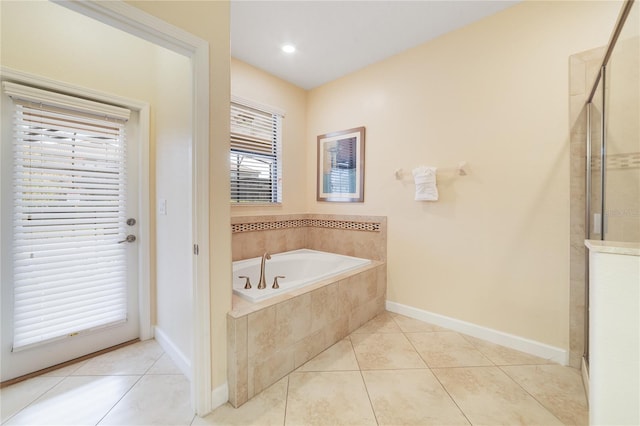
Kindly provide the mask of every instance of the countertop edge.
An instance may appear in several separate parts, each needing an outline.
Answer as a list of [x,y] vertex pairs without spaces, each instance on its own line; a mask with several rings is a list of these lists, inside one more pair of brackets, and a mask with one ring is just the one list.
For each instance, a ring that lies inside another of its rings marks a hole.
[[595,252],[615,254],[625,255],[640,256],[640,243],[628,242],[605,241],[597,240],[585,240],[585,245],[590,251]]

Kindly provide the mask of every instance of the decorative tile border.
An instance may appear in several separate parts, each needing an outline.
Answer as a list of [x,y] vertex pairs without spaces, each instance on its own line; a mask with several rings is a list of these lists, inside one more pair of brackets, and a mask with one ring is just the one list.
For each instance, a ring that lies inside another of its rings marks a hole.
[[369,222],[347,221],[334,220],[318,219],[308,219],[309,225],[306,226],[319,228],[323,228],[338,229],[362,231],[376,232],[380,232],[381,228],[381,224],[376,222]]
[[289,219],[291,220],[270,221],[247,223],[240,223],[232,224],[232,233],[271,230],[295,228],[308,227],[362,231],[373,232],[381,232],[381,224],[378,222],[368,222],[348,221],[321,219]]
[[259,231],[283,229],[306,227],[305,222],[308,222],[308,219],[293,219],[291,220],[261,222],[243,223],[232,224],[232,233],[244,232]]
[[[607,170],[612,170],[636,168],[640,168],[640,152],[636,152],[632,153],[616,154],[607,155]],[[592,170],[600,170],[601,164],[601,159],[598,155],[591,158],[591,162]]]

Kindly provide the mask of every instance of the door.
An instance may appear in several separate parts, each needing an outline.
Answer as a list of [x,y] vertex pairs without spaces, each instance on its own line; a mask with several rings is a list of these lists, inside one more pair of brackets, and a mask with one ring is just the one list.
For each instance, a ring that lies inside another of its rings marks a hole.
[[2,243],[1,250],[2,304],[1,377],[3,381],[70,360],[139,337],[137,213],[138,200],[137,165],[138,161],[136,113],[123,108],[4,81],[2,93],[2,142],[0,159],[2,183],[1,226]]

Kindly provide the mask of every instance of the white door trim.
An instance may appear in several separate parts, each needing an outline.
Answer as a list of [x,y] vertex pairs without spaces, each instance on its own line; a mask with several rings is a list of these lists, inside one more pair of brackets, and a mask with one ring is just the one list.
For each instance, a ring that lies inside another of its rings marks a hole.
[[0,70],[1,80],[33,86],[52,91],[82,97],[89,97],[94,100],[109,104],[122,106],[137,112],[139,117],[138,144],[140,153],[137,166],[139,193],[137,210],[138,228],[137,236],[138,252],[138,304],[140,327],[140,339],[145,340],[153,337],[153,329],[151,325],[150,298],[150,262],[149,195],[149,156],[142,154],[149,151],[149,117],[150,107],[148,103],[102,92],[96,90],[62,82],[45,77],[17,70],[3,66]]
[[209,46],[208,42],[143,11],[121,1],[100,2],[72,0],[51,0],[58,4],[183,55],[191,58],[193,83],[192,93],[193,117],[192,163],[193,201],[192,209],[193,237],[193,245],[198,247],[198,254],[193,256],[193,284],[194,316],[192,374],[191,386],[193,407],[198,415],[203,416],[210,412],[212,407],[211,362],[210,299],[209,274],[209,71]]

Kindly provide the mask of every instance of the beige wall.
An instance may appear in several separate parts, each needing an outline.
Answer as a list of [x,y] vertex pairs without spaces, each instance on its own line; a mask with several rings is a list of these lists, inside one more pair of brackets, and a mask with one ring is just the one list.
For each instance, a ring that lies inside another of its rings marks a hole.
[[[306,194],[309,212],[318,213],[388,215],[388,300],[568,349],[569,307],[569,169],[568,58],[573,53],[606,44],[621,4],[615,2],[527,2],[311,91],[308,99],[307,166],[310,176],[316,169],[316,135],[366,125],[366,161],[365,202],[361,204],[316,203],[314,178],[308,180]],[[459,177],[444,169],[438,176],[440,196],[439,202],[413,202],[414,186],[409,174],[401,181],[395,179],[394,170],[402,168],[407,172],[420,164],[449,168],[464,160],[469,163],[469,176]]]
[[209,90],[210,108],[210,159],[209,163],[210,177],[210,249],[211,253],[210,268],[211,296],[212,378],[212,387],[216,388],[226,382],[226,314],[231,308],[231,246],[228,167],[229,133],[230,69],[229,44],[229,1],[128,1],[134,6],[187,31],[209,42],[210,53],[210,86]]
[[306,169],[305,157],[306,107],[307,91],[271,75],[239,60],[232,58],[231,63],[231,94],[283,110],[286,114],[283,123],[282,149],[283,167],[283,195],[282,204],[275,206],[231,206],[231,216],[240,216],[260,214],[283,214],[304,212],[306,205],[304,194],[309,176]]
[[[140,39],[46,1],[17,2],[2,2],[2,44],[1,57],[2,65],[22,71],[129,98],[150,102],[153,97],[153,85],[148,82],[154,59],[154,46]],[[32,25],[24,25],[27,18]],[[118,76],[127,76],[127,78],[115,78]]]

